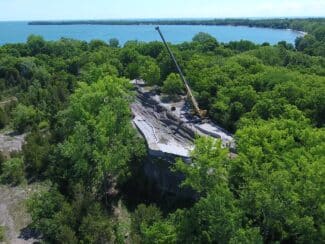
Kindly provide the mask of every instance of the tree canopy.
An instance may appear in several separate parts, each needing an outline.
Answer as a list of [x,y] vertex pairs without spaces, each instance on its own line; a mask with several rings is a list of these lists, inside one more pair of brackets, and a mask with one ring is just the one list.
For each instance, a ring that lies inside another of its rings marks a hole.
[[[26,43],[0,45],[0,130],[6,132],[11,130],[26,137],[21,153],[0,154],[0,180],[2,184],[18,185],[22,183],[38,181],[47,182],[48,189],[33,196],[27,203],[33,226],[47,243],[295,243],[320,243],[325,239],[324,226],[325,96],[324,19],[230,20],[212,20],[206,24],[227,24],[279,28],[291,28],[309,33],[296,39],[295,44],[283,42],[273,45],[266,43],[260,45],[243,40],[221,43],[207,33],[198,33],[191,42],[170,45],[201,108],[206,109],[211,120],[234,134],[236,145],[235,155],[221,145],[220,140],[197,137],[190,162],[157,159],[152,161],[146,156],[145,144],[131,123],[130,103],[134,100],[130,79],[144,79],[150,87],[154,85],[163,93],[173,96],[184,95],[184,87],[175,67],[162,43],[129,41],[122,47],[116,39],[85,42],[65,38],[55,41],[45,41],[41,36],[30,36]],[[188,203],[185,207],[178,202],[173,206],[170,192],[151,192],[154,187],[144,175],[144,163],[169,164],[172,172],[182,177],[181,186],[191,190],[192,198],[181,201]],[[122,211],[121,203],[127,203],[127,210]]]

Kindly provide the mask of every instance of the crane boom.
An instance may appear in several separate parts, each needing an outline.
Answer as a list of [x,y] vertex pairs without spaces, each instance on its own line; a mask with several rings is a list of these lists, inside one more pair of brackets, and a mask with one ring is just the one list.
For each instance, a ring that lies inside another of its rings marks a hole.
[[196,100],[192,93],[192,92],[188,83],[184,76],[182,71],[173,53],[169,47],[159,27],[157,26],[155,29],[157,30],[168,52],[175,65],[184,84],[188,95],[194,108],[196,114],[199,115],[200,118],[204,118],[206,113],[206,111],[200,109]]

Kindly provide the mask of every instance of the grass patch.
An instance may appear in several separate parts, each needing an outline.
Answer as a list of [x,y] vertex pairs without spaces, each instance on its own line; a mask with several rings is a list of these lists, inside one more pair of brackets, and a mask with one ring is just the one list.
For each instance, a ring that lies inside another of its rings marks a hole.
[[0,242],[3,242],[5,239],[5,227],[4,226],[0,226]]

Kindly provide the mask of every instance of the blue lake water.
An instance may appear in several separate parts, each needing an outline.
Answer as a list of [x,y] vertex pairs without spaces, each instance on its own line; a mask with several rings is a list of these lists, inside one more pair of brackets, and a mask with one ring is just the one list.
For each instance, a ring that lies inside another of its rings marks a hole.
[[[51,25],[38,26],[34,25],[28,25],[27,22],[0,22],[0,44],[25,42],[30,34],[42,35],[47,40],[57,40],[63,37],[89,41],[95,39],[100,39],[106,41],[113,37],[119,39],[121,45],[129,40],[148,41],[161,40],[153,25],[59,25],[55,26]],[[286,41],[294,44],[294,40],[301,34],[295,31],[263,28],[253,28],[241,26],[237,27],[231,26],[215,26],[193,25],[169,25],[160,27],[169,42],[177,44],[186,41],[190,41],[194,35],[200,32],[206,32],[217,38],[218,41],[222,42],[237,41],[242,39],[251,41],[260,44],[264,42],[275,44],[280,41]]]

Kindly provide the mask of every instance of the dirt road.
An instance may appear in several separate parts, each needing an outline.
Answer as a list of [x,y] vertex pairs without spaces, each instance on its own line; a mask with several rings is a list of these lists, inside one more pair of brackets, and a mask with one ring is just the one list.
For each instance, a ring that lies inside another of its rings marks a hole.
[[37,240],[30,238],[31,234],[30,230],[26,227],[30,224],[31,219],[26,209],[26,199],[32,194],[37,191],[41,190],[42,186],[37,184],[22,186],[13,187],[4,185],[0,185],[0,226],[4,226],[5,230],[5,243],[22,244],[32,243]]

